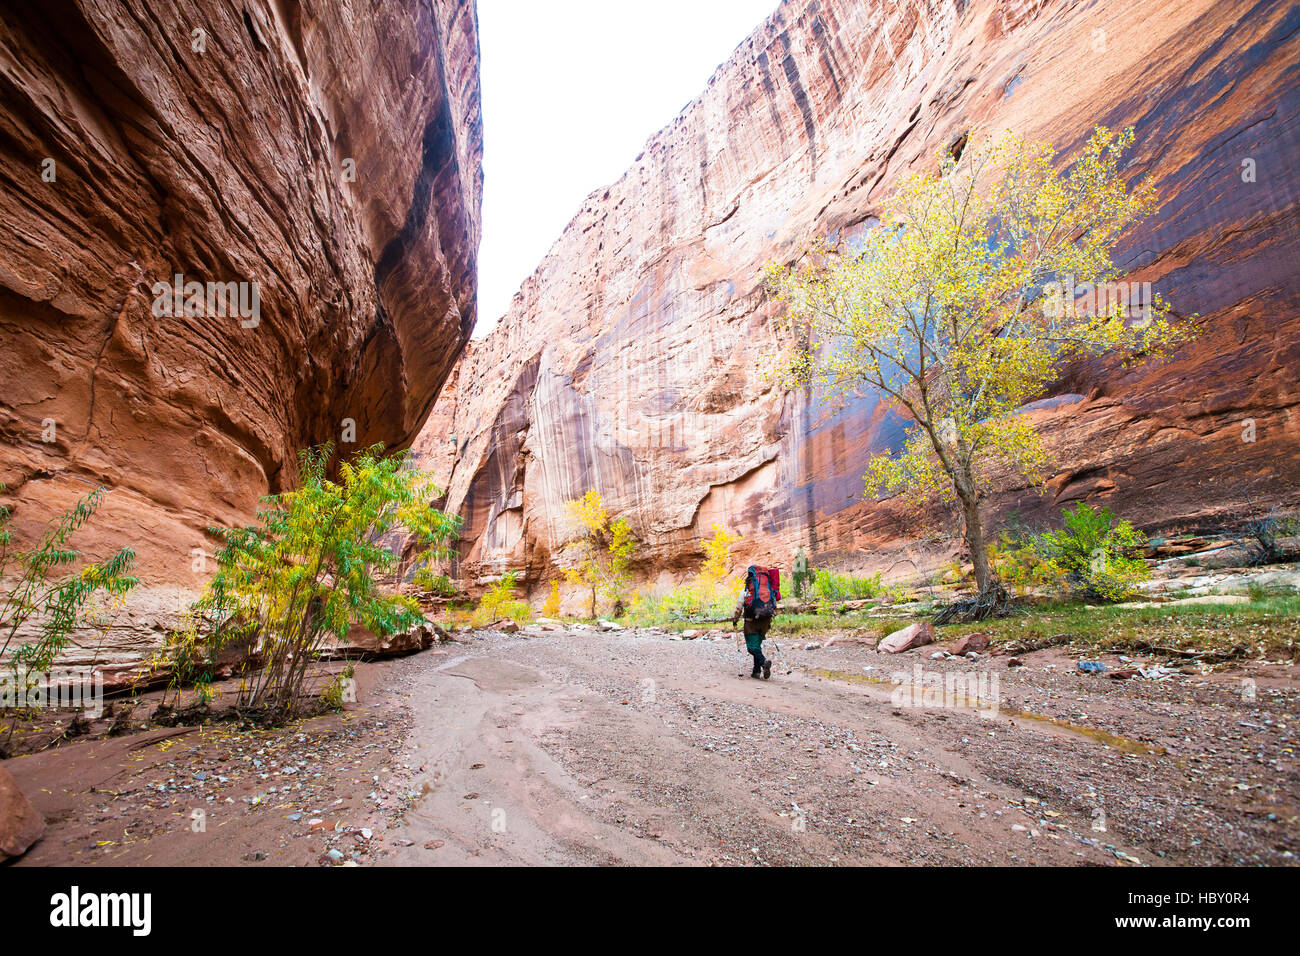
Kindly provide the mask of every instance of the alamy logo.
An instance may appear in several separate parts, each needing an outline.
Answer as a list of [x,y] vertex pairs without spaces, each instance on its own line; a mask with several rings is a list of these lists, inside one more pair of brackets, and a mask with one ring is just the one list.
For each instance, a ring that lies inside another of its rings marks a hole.
[[0,709],[41,707],[81,710],[89,717],[96,719],[103,715],[104,684],[102,672],[87,673],[81,670],[67,669],[37,673],[30,672],[20,675],[13,673],[0,673]]
[[198,317],[213,318],[240,317],[242,328],[255,328],[260,322],[260,290],[257,282],[212,282],[184,281],[184,275],[177,273],[171,283],[160,281],[155,283],[152,288],[154,299],[152,310],[154,317]]
[[51,897],[50,925],[59,928],[96,927],[130,927],[136,937],[148,936],[151,931],[151,893],[81,893],[78,886],[73,885],[69,893],[57,893]]
[[1154,296],[1151,282],[1109,282],[1076,284],[1074,276],[1067,276],[1064,281],[1048,281],[1043,287],[1045,312],[1049,318],[1080,320],[1118,313],[1123,316],[1137,320],[1138,327],[1144,327],[1152,321]]
[[923,708],[971,708],[981,717],[991,718],[998,715],[1000,704],[999,679],[997,673],[925,670],[916,663],[911,674],[904,671],[895,672],[890,679],[896,686],[891,696],[891,704],[896,707]]

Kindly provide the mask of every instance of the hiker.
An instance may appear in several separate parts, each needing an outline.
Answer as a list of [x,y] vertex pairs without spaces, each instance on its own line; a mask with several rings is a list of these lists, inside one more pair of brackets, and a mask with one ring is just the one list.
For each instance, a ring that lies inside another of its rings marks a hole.
[[760,568],[751,565],[746,572],[745,583],[732,617],[733,628],[743,614],[744,624],[743,631],[748,652],[754,657],[754,667],[750,677],[770,679],[771,661],[762,654],[762,643],[767,634],[776,611],[776,603],[780,600],[779,583],[779,570],[775,568]]

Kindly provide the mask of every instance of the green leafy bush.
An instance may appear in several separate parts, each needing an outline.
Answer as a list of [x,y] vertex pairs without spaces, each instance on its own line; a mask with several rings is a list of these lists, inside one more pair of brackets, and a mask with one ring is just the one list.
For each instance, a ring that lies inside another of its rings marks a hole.
[[810,568],[806,554],[802,547],[797,550],[793,560],[791,576],[792,582],[792,591],[797,601],[804,602],[810,595],[811,585],[815,574]]
[[326,477],[333,448],[329,444],[300,453],[300,480],[297,489],[264,499],[256,526],[210,530],[224,542],[216,556],[218,569],[201,598],[190,607],[186,626],[170,635],[162,653],[174,663],[173,690],[188,680],[204,680],[218,651],[233,642],[248,642],[265,666],[241,686],[238,705],[278,722],[297,713],[310,665],[328,634],[343,639],[355,623],[382,635],[393,635],[424,621],[414,599],[380,592],[375,572],[390,573],[398,558],[383,542],[386,533],[401,526],[426,550],[423,558],[443,547],[455,535],[458,521],[428,506],[438,495],[427,476],[407,466],[408,452],[385,457],[379,444],[338,465],[338,481]]
[[739,595],[697,580],[662,591],[635,592],[625,619],[642,626],[664,626],[673,623],[715,621],[730,618]]
[[[137,585],[138,579],[130,575],[135,559],[134,550],[125,547],[103,562],[92,563],[57,580],[52,579],[57,572],[70,569],[81,558],[80,552],[67,546],[74,533],[98,511],[106,492],[101,486],[82,499],[68,513],[60,516],[32,549],[19,550],[14,546],[10,507],[0,505],[0,641],[0,660],[4,659],[20,629],[31,619],[39,623],[38,638],[17,647],[5,662],[14,687],[28,688],[38,681],[69,642],[72,633],[79,625],[104,632],[110,622],[102,602],[112,607],[121,607],[128,593]],[[9,725],[0,754],[7,750],[17,722]]]
[[337,711],[343,710],[343,706],[347,699],[346,690],[349,682],[355,678],[355,667],[350,664],[325,685],[320,695],[322,702],[331,709]]
[[485,626],[499,620],[509,619],[521,624],[531,618],[531,609],[526,602],[515,599],[514,594],[517,587],[518,572],[508,571],[482,597],[478,606],[471,616],[471,622],[477,626]]
[[889,590],[882,582],[880,573],[865,577],[857,577],[847,574],[840,574],[827,570],[817,570],[813,575],[812,593],[819,602],[827,602],[875,598],[883,595]]
[[1073,511],[1063,510],[1064,528],[1040,535],[1036,546],[1052,568],[1088,597],[1111,602],[1122,600],[1136,593],[1138,584],[1150,578],[1150,571],[1140,555],[1148,539],[1126,519],[1119,519],[1107,506],[1097,509],[1085,502],[1080,502]]
[[1016,594],[1022,595],[1034,587],[1056,592],[1065,586],[1065,578],[1059,566],[1045,556],[1040,549],[1037,536],[1005,531],[1000,535],[997,543],[989,545],[989,558],[996,577]]
[[433,569],[426,566],[416,571],[412,577],[412,582],[425,591],[434,594],[444,597],[450,597],[455,594],[456,589],[449,576],[445,573],[435,573]]
[[19,629],[34,616],[40,623],[39,640],[18,646],[7,662],[17,680],[22,674],[46,671],[68,643],[71,632],[80,624],[107,626],[107,622],[94,614],[95,599],[100,594],[119,605],[139,581],[128,573],[134,565],[134,550],[125,547],[104,562],[89,564],[80,571],[56,581],[50,579],[57,570],[70,568],[80,557],[80,552],[67,547],[70,539],[81,526],[94,515],[104,499],[105,489],[100,486],[80,501],[47,530],[35,547],[21,552],[13,546],[10,508],[0,505],[0,583],[9,578],[12,570],[20,571],[16,581],[0,590],[0,659],[5,656]]

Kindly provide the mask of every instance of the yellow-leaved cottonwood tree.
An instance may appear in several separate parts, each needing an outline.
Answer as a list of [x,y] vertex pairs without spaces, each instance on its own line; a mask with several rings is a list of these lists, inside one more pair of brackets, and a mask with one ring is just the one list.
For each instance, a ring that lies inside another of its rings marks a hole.
[[591,617],[596,617],[598,597],[604,597],[611,605],[618,606],[630,582],[630,566],[635,544],[630,527],[623,518],[611,519],[598,492],[592,489],[581,498],[566,502],[565,508],[571,527],[571,536],[561,549],[562,560],[566,562],[565,574],[570,581],[591,589]]
[[[858,248],[835,249],[821,240],[801,267],[768,264],[769,292],[785,306],[785,335],[792,344],[779,367],[788,386],[813,386],[836,401],[875,390],[893,400],[913,420],[903,449],[870,458],[865,475],[866,493],[959,504],[979,592],[976,614],[1005,598],[990,566],[979,506],[992,476],[1013,473],[1041,485],[1049,453],[1023,409],[1057,378],[1059,363],[1080,357],[1114,353],[1129,364],[1164,352],[1190,336],[1169,322],[1170,306],[1157,295],[1131,295],[1111,255],[1119,238],[1158,207],[1155,186],[1149,178],[1128,189],[1119,168],[1134,133],[1097,127],[1079,154],[1060,164],[1053,146],[1008,135],[995,142],[971,145],[956,158],[944,154],[936,174],[910,174],[883,205],[879,225],[866,231]],[[1080,289],[1092,290],[1082,309],[1073,292]]]

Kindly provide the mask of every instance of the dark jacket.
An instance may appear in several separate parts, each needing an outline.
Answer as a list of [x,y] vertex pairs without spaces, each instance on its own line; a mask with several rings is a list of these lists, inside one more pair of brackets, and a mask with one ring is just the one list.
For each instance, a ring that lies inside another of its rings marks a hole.
[[743,632],[745,636],[747,649],[752,651],[761,649],[762,642],[768,632],[772,622],[772,618],[757,619],[747,615],[745,601],[749,589],[745,588],[741,593],[733,613],[733,623],[743,617],[744,621]]

